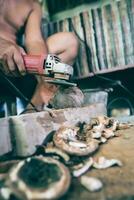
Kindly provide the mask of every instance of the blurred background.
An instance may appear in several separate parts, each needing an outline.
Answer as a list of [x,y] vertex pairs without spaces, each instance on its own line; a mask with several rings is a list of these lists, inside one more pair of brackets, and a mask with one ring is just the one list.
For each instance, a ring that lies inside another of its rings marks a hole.
[[63,0],[47,0],[42,2],[44,17],[44,21],[49,21],[48,32],[43,34],[49,35],[49,32],[68,31],[73,31],[78,37],[80,44],[79,54],[75,64],[75,73],[74,78],[83,90],[86,98],[85,101],[86,104],[101,102],[105,103],[107,106],[108,115],[113,116],[132,115],[134,106],[134,79],[133,75],[134,57],[134,4],[133,0]]

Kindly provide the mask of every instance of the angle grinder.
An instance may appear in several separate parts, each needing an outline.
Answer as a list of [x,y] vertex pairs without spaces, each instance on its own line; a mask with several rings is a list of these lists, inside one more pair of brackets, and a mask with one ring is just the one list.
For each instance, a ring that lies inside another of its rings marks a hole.
[[70,79],[72,77],[73,73],[73,67],[67,64],[61,62],[61,61],[56,55],[48,54],[47,56],[45,55],[23,55],[24,62],[27,72],[30,73],[42,76],[46,76],[45,81],[46,82],[58,85],[72,86],[76,86],[76,83],[71,82]]

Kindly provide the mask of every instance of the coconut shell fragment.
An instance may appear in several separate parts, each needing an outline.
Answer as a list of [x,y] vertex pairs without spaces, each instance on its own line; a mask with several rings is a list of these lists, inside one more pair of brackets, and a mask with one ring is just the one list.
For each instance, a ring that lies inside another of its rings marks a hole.
[[[74,169],[72,172],[73,176],[75,177],[79,177],[84,174],[91,168],[93,164],[93,160],[91,156],[86,162],[82,164],[83,165],[78,168],[79,169]],[[73,167],[76,168],[76,166]]]
[[89,177],[84,175],[84,177],[83,175],[80,179],[80,182],[88,191],[93,192],[97,191],[101,189],[102,189],[103,185],[101,181],[98,179],[94,177]]
[[71,155],[84,156],[92,153],[97,150],[99,146],[97,141],[91,138],[88,140],[87,141],[79,140],[77,136],[78,132],[78,127],[77,129],[72,127],[61,127],[54,135],[53,139],[55,146],[61,149],[67,153]]
[[95,161],[94,160],[93,166],[94,168],[99,169],[105,169],[115,165],[120,166],[122,166],[122,162],[120,160],[114,159],[108,159],[102,156],[103,157],[99,157],[97,162]]
[[68,162],[70,159],[69,155],[67,154],[63,151],[62,150],[55,147],[46,147],[48,148],[44,148],[45,153],[47,154],[51,154],[53,157],[53,154],[55,154],[62,158],[63,158],[64,161]]
[[30,200],[37,200],[54,199],[62,196],[68,189],[69,188],[71,179],[69,170],[63,164],[56,160],[50,157],[46,157],[38,156],[30,158],[29,158],[24,161],[19,162],[10,172],[9,175],[6,185],[8,185],[8,187],[12,189],[13,193],[17,194],[18,192],[23,198],[21,199]]
[[9,161],[6,161],[0,162],[0,181],[4,181],[8,175],[8,173],[13,166],[19,162],[19,160],[13,160]]

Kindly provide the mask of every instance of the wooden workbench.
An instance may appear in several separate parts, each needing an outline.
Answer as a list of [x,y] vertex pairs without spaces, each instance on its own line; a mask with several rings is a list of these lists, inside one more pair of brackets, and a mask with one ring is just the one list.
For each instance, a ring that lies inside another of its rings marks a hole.
[[134,127],[129,129],[120,131],[121,135],[120,137],[113,138],[109,140],[107,144],[103,144],[99,150],[95,155],[95,157],[104,156],[110,159],[113,158],[119,159],[123,162],[123,166],[121,167],[112,167],[104,170],[92,169],[86,175],[98,178],[103,182],[104,186],[102,190],[98,192],[90,192],[83,188],[80,184],[78,180],[79,179],[74,179],[69,191],[61,200],[130,200],[134,199]]
[[[134,126],[132,128],[120,131],[119,132],[121,136],[110,139],[107,143],[100,146],[99,150],[95,153],[94,157],[104,156],[110,159],[113,158],[118,159],[123,162],[123,167],[112,167],[108,169],[103,170],[91,169],[86,175],[98,178],[102,181],[104,186],[102,190],[98,192],[90,192],[81,186],[78,179],[72,179],[72,183],[68,191],[65,196],[59,200],[130,200],[134,199]],[[41,113],[29,114],[11,118],[10,119],[19,119],[17,122],[13,120],[11,124],[9,119],[1,119],[0,122],[0,136],[1,134],[0,143],[0,152],[9,152],[13,147],[10,139],[11,133],[10,131],[12,127],[20,126],[23,130],[21,133],[27,134],[27,140],[29,144],[29,148],[27,148],[29,154],[34,150],[36,144],[40,144],[42,140],[51,130],[56,129],[63,123],[67,122],[68,123],[75,124],[78,120],[82,121],[84,120],[89,121],[91,117],[99,115],[104,113],[105,108],[101,105],[94,105],[96,106],[83,107],[85,108],[70,109],[55,111],[57,113],[57,117],[51,118],[48,113],[44,112]],[[134,117],[132,117],[130,121],[134,122]],[[5,144],[9,144],[6,147]],[[3,142],[1,141],[3,137]]]

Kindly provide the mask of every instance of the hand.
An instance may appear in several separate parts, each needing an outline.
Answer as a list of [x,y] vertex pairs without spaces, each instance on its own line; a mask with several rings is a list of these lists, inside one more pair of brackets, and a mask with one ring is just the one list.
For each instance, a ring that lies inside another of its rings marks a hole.
[[22,54],[26,54],[23,48],[22,48],[18,46],[14,43],[1,38],[0,39],[0,63],[2,63],[2,67],[0,64],[0,68],[6,75],[11,76],[17,76],[24,75],[26,71],[25,69],[24,62],[22,56]]

